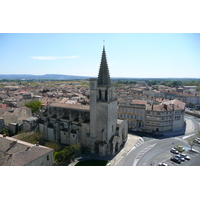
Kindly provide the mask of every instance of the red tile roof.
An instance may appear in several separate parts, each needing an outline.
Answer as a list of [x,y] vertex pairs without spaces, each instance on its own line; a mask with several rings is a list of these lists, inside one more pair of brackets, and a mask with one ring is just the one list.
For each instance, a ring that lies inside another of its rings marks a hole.
[[133,100],[132,99],[131,104],[141,104],[146,105],[147,103],[147,101],[143,100]]

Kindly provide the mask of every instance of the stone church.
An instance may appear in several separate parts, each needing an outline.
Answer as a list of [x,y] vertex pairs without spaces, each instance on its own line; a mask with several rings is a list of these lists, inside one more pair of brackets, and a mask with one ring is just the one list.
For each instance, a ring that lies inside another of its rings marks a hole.
[[111,84],[108,65],[106,55],[105,46],[103,46],[103,50],[101,60],[99,71],[98,78],[90,78],[90,105],[73,104],[57,103],[51,103],[41,115],[39,121],[39,131],[44,135],[47,140],[60,142],[62,144],[70,145],[80,143],[84,147],[88,149],[92,153],[97,153],[102,156],[109,154],[114,155],[127,140],[128,125],[126,120],[117,119],[117,109],[118,105],[117,96],[115,89]]

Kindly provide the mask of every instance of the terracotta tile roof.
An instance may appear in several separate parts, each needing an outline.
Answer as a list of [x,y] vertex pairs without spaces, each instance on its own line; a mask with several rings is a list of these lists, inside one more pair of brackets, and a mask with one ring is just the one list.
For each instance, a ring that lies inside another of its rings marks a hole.
[[146,110],[159,111],[172,111],[173,110],[172,106],[169,105],[165,106],[161,104],[159,105],[148,105],[146,109]]
[[0,104],[0,109],[2,109],[3,110],[8,108],[7,105],[8,104]]
[[200,96],[198,93],[197,95],[193,94],[184,93],[172,91],[164,90],[160,91],[164,93],[171,95],[170,94],[174,95],[172,94],[179,96],[191,97],[195,97],[195,96],[199,97]]
[[185,103],[176,99],[172,100],[169,101],[164,103],[164,104],[169,105],[174,105],[174,109],[176,110],[180,110],[185,109]]
[[165,111],[180,110],[184,110],[185,108],[185,103],[176,99],[168,101],[162,103],[158,105],[149,105],[149,103],[146,109],[148,110],[157,111]]
[[141,104],[146,105],[147,103],[147,101],[143,100],[133,100],[132,99],[131,104]]
[[165,102],[169,101],[169,99],[157,98],[156,97],[155,101],[160,102]]

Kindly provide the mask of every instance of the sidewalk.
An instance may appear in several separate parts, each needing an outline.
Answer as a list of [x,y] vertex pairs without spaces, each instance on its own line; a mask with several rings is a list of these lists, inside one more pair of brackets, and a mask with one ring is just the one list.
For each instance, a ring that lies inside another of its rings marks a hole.
[[114,166],[115,165],[124,158],[129,151],[133,148],[134,148],[134,145],[138,142],[140,137],[134,135],[128,134],[128,138],[124,146],[118,154],[113,157],[113,159],[109,162],[111,163],[110,166]]

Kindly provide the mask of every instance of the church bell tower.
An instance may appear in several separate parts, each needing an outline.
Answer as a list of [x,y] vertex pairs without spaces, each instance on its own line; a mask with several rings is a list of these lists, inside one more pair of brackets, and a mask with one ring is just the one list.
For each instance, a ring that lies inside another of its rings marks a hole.
[[93,153],[98,153],[103,156],[103,155],[108,154],[113,151],[110,143],[111,139],[116,133],[117,120],[117,99],[114,87],[111,84],[109,70],[106,55],[105,46],[103,46],[103,50],[101,58],[100,66],[98,75],[98,79],[94,78],[90,79],[90,129],[91,151]]

